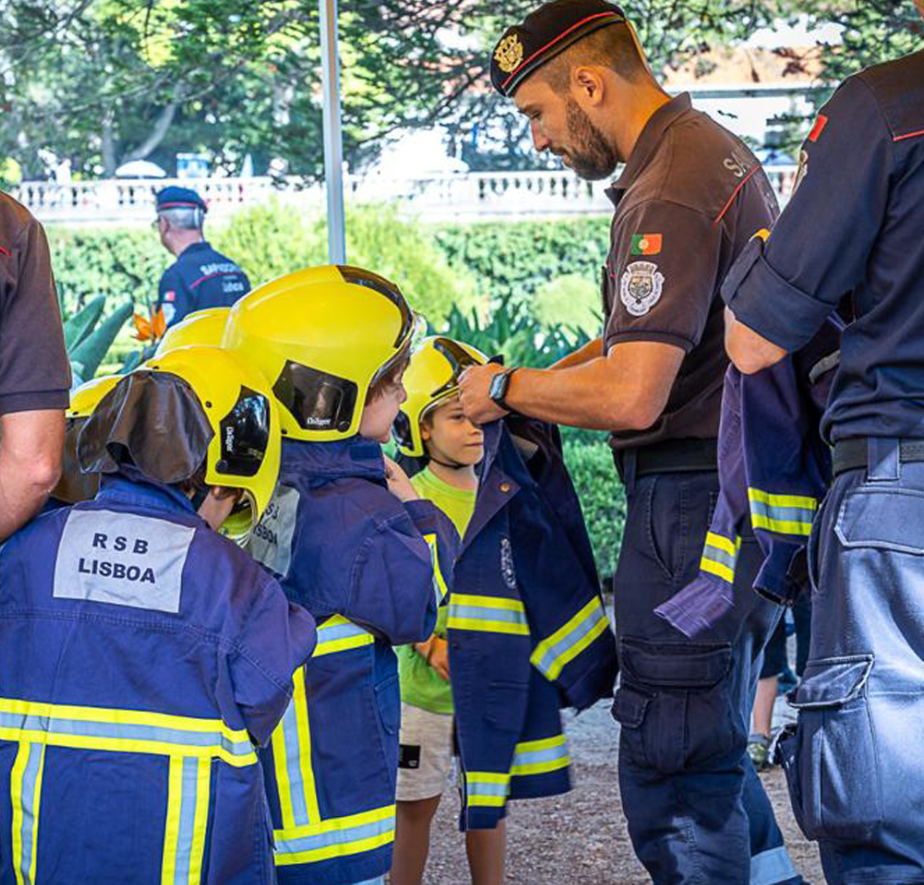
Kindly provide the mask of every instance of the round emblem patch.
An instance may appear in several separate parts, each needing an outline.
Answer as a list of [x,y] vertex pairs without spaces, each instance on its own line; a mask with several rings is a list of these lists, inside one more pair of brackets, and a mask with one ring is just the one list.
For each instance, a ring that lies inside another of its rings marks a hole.
[[632,262],[626,269],[621,278],[620,293],[621,300],[630,315],[638,317],[646,315],[650,310],[661,298],[665,277],[659,272],[657,264],[649,262]]
[[512,73],[520,64],[524,56],[524,48],[522,43],[516,34],[511,34],[500,42],[494,54],[494,58],[502,72],[507,73]]

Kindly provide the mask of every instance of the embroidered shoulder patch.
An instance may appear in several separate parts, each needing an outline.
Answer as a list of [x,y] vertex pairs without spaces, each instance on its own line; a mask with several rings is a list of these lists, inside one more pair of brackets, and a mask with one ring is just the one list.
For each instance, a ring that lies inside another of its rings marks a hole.
[[660,273],[656,264],[649,262],[632,262],[626,269],[621,278],[620,291],[621,300],[631,316],[640,317],[646,315],[661,298],[665,277]]

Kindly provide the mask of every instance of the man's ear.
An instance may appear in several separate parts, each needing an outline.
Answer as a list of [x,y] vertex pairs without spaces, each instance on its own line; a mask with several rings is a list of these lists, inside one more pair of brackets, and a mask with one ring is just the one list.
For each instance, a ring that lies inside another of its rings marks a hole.
[[571,87],[576,99],[583,105],[595,107],[601,104],[604,99],[606,87],[605,81],[599,68],[591,66],[579,66],[573,69]]

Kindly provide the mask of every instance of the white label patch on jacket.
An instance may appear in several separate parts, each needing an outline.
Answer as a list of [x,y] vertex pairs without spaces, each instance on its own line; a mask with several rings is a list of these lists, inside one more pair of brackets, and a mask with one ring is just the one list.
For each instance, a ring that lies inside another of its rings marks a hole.
[[501,572],[505,583],[510,590],[516,590],[517,584],[511,541],[504,536],[501,540],[500,556]]
[[175,613],[179,612],[183,568],[196,529],[166,521],[127,513],[108,511],[72,511],[69,515],[60,541],[54,576],[54,597],[83,600]]
[[260,522],[254,530],[247,544],[247,549],[254,559],[278,575],[285,576],[289,570],[292,558],[292,548],[300,495],[296,488],[279,485]]

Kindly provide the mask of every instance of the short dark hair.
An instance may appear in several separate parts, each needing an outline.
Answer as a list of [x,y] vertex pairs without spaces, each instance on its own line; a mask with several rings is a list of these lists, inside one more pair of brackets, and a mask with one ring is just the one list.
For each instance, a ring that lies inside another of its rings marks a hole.
[[646,62],[640,53],[629,26],[621,23],[598,29],[578,41],[551,60],[537,71],[557,94],[569,89],[572,68],[581,65],[597,65],[607,67],[629,82],[637,82],[649,73]]

